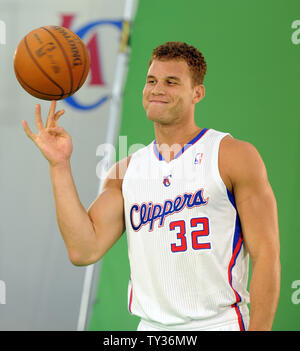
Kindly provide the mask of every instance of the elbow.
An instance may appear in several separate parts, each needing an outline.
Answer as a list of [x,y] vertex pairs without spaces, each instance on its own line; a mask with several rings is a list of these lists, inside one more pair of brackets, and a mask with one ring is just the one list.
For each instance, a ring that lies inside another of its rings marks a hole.
[[89,254],[84,254],[73,251],[69,251],[68,254],[70,262],[75,266],[79,267],[86,266],[96,263],[96,262],[100,259],[93,256],[95,255]]
[[87,261],[70,258],[70,262],[73,263],[71,264],[77,267],[82,267],[90,265],[92,263],[88,263]]

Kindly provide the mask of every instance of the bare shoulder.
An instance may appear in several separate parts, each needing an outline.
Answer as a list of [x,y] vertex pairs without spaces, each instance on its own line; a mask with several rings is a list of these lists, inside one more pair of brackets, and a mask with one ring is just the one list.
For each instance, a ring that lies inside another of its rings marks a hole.
[[112,209],[115,213],[119,213],[122,218],[123,206],[122,183],[128,166],[131,158],[131,156],[129,156],[115,163],[108,171],[104,180],[102,187],[101,192],[94,201],[89,208],[88,212],[94,223],[100,220],[98,219],[103,217],[101,214],[106,214],[110,217],[110,212]]
[[112,187],[119,188],[121,191],[123,180],[124,178],[131,159],[131,155],[121,160],[120,160],[113,165],[109,170],[107,173],[106,177],[103,184],[103,189],[110,187]]
[[221,176],[228,190],[232,191],[232,189],[237,182],[246,181],[256,181],[259,179],[265,179],[267,175],[265,166],[261,156],[255,146],[249,142],[237,139],[227,135],[221,140],[219,152],[219,167]]
[[227,135],[221,140],[220,147],[220,153],[221,151],[223,157],[228,157],[232,159],[239,158],[250,157],[255,159],[260,158],[259,152],[258,151],[254,145],[249,142],[237,139],[229,135]]

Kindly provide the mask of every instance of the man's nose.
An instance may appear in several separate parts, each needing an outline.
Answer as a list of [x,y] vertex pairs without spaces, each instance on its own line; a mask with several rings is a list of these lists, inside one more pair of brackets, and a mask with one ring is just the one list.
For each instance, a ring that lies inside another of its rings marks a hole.
[[163,83],[159,82],[157,82],[154,86],[151,92],[154,95],[161,95],[165,94],[165,89],[164,91]]

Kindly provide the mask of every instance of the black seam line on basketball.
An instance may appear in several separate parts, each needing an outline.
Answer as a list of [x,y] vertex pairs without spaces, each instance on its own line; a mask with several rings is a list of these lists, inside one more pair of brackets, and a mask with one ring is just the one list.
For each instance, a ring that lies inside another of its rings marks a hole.
[[[40,91],[34,88],[29,85],[24,81],[19,73],[15,67],[15,72],[18,77],[22,83],[23,84],[30,89],[42,95],[51,96],[57,96],[61,97],[63,95],[59,94],[51,94],[43,92]],[[65,93],[63,96],[66,95]]]
[[45,30],[55,39],[57,43],[60,47],[62,51],[64,57],[67,65],[68,67],[70,77],[71,85],[69,93],[66,93],[70,95],[71,95],[73,91],[73,80],[72,69],[69,62],[67,54],[66,54],[64,49],[59,41],[53,33],[46,28],[44,27],[40,27]]
[[[65,95],[63,88],[52,79],[43,69],[36,60],[32,54],[32,53],[28,46],[27,41],[27,34],[24,38],[24,41],[25,45],[30,57],[31,57],[33,61],[44,75],[55,85],[62,91],[61,97]],[[58,96],[60,95],[55,95]]]
[[[77,87],[75,91],[77,91],[79,88],[82,80],[84,76],[87,64],[87,60],[86,55],[82,55],[84,56],[84,68],[80,79]],[[87,50],[84,46],[84,45],[81,41],[79,42],[83,50],[84,53],[86,49]],[[88,55],[88,52],[87,53]]]

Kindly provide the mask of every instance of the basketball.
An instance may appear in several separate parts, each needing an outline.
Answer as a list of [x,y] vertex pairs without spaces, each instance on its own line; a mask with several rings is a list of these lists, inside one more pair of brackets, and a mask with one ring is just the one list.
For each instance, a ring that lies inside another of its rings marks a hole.
[[61,100],[72,95],[82,87],[88,75],[90,64],[88,52],[86,47],[82,40],[74,33],[68,29],[60,26],[52,25],[41,27],[33,30],[24,37],[17,46],[14,56],[14,69],[16,77],[21,86],[30,94],[37,98],[45,100]]

